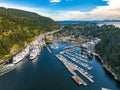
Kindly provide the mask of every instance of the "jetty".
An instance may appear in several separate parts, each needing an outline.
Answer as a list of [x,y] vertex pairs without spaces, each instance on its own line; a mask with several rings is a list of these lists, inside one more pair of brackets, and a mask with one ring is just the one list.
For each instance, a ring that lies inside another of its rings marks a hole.
[[46,47],[49,52],[51,53],[52,52],[49,47]]

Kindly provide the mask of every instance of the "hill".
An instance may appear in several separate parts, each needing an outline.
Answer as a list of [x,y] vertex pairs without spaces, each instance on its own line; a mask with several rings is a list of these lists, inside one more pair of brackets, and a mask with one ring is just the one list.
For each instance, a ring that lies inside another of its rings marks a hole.
[[48,32],[46,31],[51,31],[58,28],[58,24],[51,19],[50,18],[41,16],[35,13],[25,11],[14,9],[6,8],[8,9],[1,7],[0,8],[0,60],[5,59],[10,57],[17,52],[23,48],[26,42],[30,42],[33,38],[41,33]]

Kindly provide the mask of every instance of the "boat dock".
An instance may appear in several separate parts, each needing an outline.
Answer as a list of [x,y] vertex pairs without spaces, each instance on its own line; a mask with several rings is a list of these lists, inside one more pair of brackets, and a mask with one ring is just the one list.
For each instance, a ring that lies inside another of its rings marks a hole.
[[79,67],[77,70],[78,71],[91,82],[92,82],[93,84],[94,80],[84,73],[82,71]]
[[65,66],[72,75],[72,79],[79,85],[83,84],[85,87],[87,84],[83,79],[82,81],[82,77],[81,79],[74,71],[76,71],[78,68],[78,66],[71,62],[66,60],[66,58],[61,55],[56,55],[56,56]]
[[52,52],[48,46],[47,49],[50,53]]
[[77,76],[72,76],[72,79],[79,85],[83,84],[81,83],[81,79]]
[[83,84],[85,87],[87,84],[87,83],[83,81],[80,77],[76,75],[77,76],[72,76],[72,79],[79,85]]

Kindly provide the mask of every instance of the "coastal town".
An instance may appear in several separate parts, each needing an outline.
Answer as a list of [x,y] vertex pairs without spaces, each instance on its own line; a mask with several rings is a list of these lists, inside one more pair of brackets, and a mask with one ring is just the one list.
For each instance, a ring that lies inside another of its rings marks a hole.
[[0,90],[120,90],[120,0],[18,0],[0,0]]
[[[84,81],[78,76],[77,75],[74,71],[76,70],[82,74],[84,76],[91,82],[93,83],[94,82],[92,75],[91,75],[86,72],[84,72],[84,70],[73,63],[68,61],[67,60],[65,57],[69,58],[73,61],[80,64],[82,66],[88,69],[89,70],[93,69],[91,68],[93,67],[87,64],[89,62],[85,59],[88,59],[88,57],[83,55],[79,54],[76,53],[72,54],[73,52],[71,50],[72,47],[74,48],[73,51],[77,50],[77,48],[82,46],[82,47],[86,48],[87,53],[89,53],[90,54],[95,46],[100,40],[101,39],[96,38],[94,39],[89,42],[84,43],[80,45],[70,47],[65,47],[65,51],[61,51],[60,54],[56,55],[56,56],[67,68],[73,75],[72,77],[79,85],[82,84],[85,86],[88,84]],[[8,64],[2,63],[0,67],[2,68],[0,72],[0,75],[2,75],[14,69],[15,68],[15,64],[19,63],[20,61],[25,60],[26,57],[28,57],[31,59],[29,60],[34,60],[40,53],[43,47],[46,47],[46,43],[47,41],[45,40],[49,40],[53,42],[59,41],[61,37],[56,39],[57,38],[53,36],[53,34],[59,32],[63,27],[58,30],[39,35],[40,36],[36,37],[35,38],[31,43],[26,45],[25,49],[21,50],[20,52],[13,56],[12,61],[13,62]],[[69,39],[72,39],[75,40],[75,38],[73,39],[73,37],[64,37],[63,39],[62,37],[62,41],[66,42],[68,38]],[[53,44],[52,48],[54,48],[58,49],[58,47],[57,46]],[[47,48],[49,52],[52,52],[48,47]],[[78,59],[80,60],[77,60]]]
[[[90,71],[92,69],[91,62],[90,58],[88,57],[89,53],[90,55],[94,52],[92,51],[95,46],[100,40],[101,39],[97,39],[93,41],[93,39],[91,42],[87,42],[85,45],[85,43],[81,46],[83,47],[74,45],[73,46],[65,47],[65,49],[55,56],[65,65],[65,66],[72,75],[72,79],[79,85],[81,85],[81,84],[85,86],[88,84],[81,78],[77,75],[76,71],[77,71],[82,75],[89,81],[92,83],[94,83],[93,76],[86,71]],[[84,54],[80,54],[83,53],[79,51],[81,51],[81,48],[83,48],[84,45],[84,48],[87,48],[86,51],[88,53]],[[92,42],[92,46],[91,44]]]
[[[36,59],[36,57],[38,57],[43,47],[44,49],[44,47],[49,51],[47,52],[52,53],[51,47],[52,48],[56,50],[60,48],[59,43],[63,42],[66,43],[71,43],[72,45],[64,47],[59,53],[55,55],[58,60],[62,63],[71,74],[72,75],[71,78],[77,85],[80,85],[87,86],[88,84],[85,79],[87,79],[90,83],[94,83],[95,82],[94,77],[91,73],[89,73],[92,69],[93,68],[92,64],[92,60],[94,56],[100,56],[94,52],[95,50],[95,46],[102,40],[96,37],[91,39],[86,39],[83,42],[79,43],[78,42],[74,36],[65,36],[63,37],[62,35],[58,37],[57,37],[53,34],[58,33],[62,30],[62,28],[60,29],[52,32],[48,32],[44,34],[42,34],[34,38],[34,39],[31,43],[27,44],[25,48],[15,55],[13,57],[11,60],[12,60],[12,63],[4,63],[0,65],[0,76],[1,76],[11,71],[16,68],[16,64],[24,60],[26,60],[26,58],[29,58],[31,61]],[[83,36],[78,37],[81,38],[83,41]],[[83,76],[82,78],[81,76],[77,74],[79,73]],[[103,87],[102,90],[105,90]],[[48,46],[49,44],[50,46],[50,47]],[[78,73],[76,73],[77,71]]]

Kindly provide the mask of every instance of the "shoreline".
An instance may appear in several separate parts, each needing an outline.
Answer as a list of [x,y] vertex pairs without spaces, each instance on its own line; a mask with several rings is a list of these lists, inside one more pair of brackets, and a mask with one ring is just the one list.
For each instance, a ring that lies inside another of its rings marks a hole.
[[[105,70],[111,74],[116,81],[120,82],[120,80],[114,72],[105,64],[104,65],[104,61],[100,55],[94,52],[92,54],[99,59],[99,61],[102,65]],[[95,47],[94,50],[92,51],[95,51]]]
[[[61,30],[63,28],[59,28],[61,29],[51,31],[49,32],[42,33],[34,37],[32,41],[31,42],[30,41],[28,45],[30,45],[35,42],[38,38],[43,37],[46,35],[55,33]],[[9,58],[1,60],[0,61],[0,66],[1,64],[5,64],[8,63],[6,62],[11,63],[12,58],[21,51],[21,50],[19,51],[13,55]],[[23,50],[25,49],[21,49]]]
[[105,70],[109,72],[114,78],[115,80],[120,82],[120,80],[113,71],[109,70],[111,69],[106,66],[108,65],[105,65],[103,60],[99,54],[95,53],[93,55],[97,57],[100,61],[100,62]]
[[8,63],[10,63],[12,58],[14,55],[12,57],[5,60],[1,60],[0,63],[0,65]]
[[[12,63],[12,58],[19,53],[21,53],[19,52],[25,49],[26,48],[20,50],[9,58],[1,60],[0,63],[0,65],[5,64],[8,62],[8,63]],[[29,46],[32,42],[36,41],[36,39],[42,34],[39,35],[34,37],[32,41],[28,44]]]

